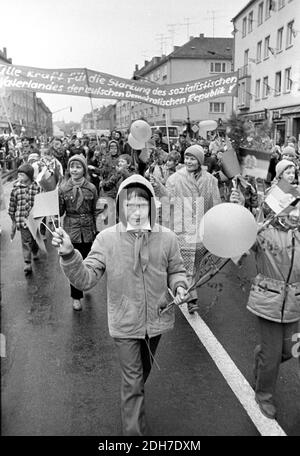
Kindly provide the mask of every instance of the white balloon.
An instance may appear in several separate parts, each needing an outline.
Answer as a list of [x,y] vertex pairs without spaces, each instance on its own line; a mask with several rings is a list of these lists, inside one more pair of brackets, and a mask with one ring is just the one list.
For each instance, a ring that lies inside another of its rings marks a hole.
[[130,130],[130,132],[133,136],[138,142],[145,142],[149,141],[152,135],[151,129],[150,125],[146,122],[142,120],[137,120],[132,123]]
[[257,225],[253,214],[247,209],[239,204],[231,203],[222,203],[215,206],[205,213],[201,220],[199,230],[201,234],[202,241],[207,250],[217,256],[224,258],[232,258],[240,256],[249,250],[256,241],[257,231]]
[[128,138],[128,142],[131,147],[136,150],[142,150],[145,146],[145,142],[136,140],[134,136],[130,133],[129,132]]
[[204,120],[199,122],[199,126],[200,130],[202,129],[207,131],[211,131],[216,129],[217,127],[217,122],[214,120]]

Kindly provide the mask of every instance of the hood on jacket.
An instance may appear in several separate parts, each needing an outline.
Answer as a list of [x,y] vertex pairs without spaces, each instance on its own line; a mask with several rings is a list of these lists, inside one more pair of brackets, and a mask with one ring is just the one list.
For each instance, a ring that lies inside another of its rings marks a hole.
[[123,192],[124,194],[129,186],[130,188],[135,186],[143,188],[147,191],[151,202],[150,205],[150,221],[151,229],[154,225],[156,220],[156,210],[155,195],[154,190],[150,182],[142,176],[138,174],[134,174],[124,180],[121,184],[118,191],[116,199],[116,209],[119,219],[126,227],[127,221],[124,214],[121,202],[122,200]]

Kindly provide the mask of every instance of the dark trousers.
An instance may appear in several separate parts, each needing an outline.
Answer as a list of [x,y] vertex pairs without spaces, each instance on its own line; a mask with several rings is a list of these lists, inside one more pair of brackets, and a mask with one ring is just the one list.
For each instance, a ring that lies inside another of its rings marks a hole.
[[146,435],[146,426],[144,396],[144,385],[150,373],[155,353],[161,336],[156,336],[150,339],[146,334],[146,339],[130,339],[114,338],[119,358],[121,369],[121,410],[123,433],[124,436],[141,436]]
[[30,231],[28,228],[24,228],[20,227],[21,241],[22,247],[24,262],[27,263],[31,263],[31,254],[35,254],[38,252],[39,248]]
[[[92,244],[92,242],[88,242],[90,243],[73,243],[74,248],[78,250],[81,254],[83,258],[86,258],[88,254],[90,251]],[[74,299],[78,300],[82,298],[83,298],[83,293],[82,291],[77,289],[72,285],[70,283],[71,297]]]
[[255,391],[257,399],[261,401],[273,403],[277,378],[279,370],[280,363],[292,358],[292,347],[294,343],[292,336],[298,332],[298,322],[288,323],[279,323],[258,317],[259,321],[261,342],[255,349],[254,354],[254,362],[255,360],[254,372],[256,380]]

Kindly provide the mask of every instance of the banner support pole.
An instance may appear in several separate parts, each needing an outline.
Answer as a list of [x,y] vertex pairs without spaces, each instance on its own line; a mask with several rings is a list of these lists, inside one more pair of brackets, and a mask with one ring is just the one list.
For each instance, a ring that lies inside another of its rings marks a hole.
[[[92,101],[92,96],[93,95],[89,94],[90,103],[91,107],[91,113],[93,120],[93,125],[95,129],[96,130],[95,125],[94,109]],[[90,88],[89,80],[88,77],[87,68],[84,68],[85,72],[86,80],[88,88]],[[97,132],[96,133],[96,138],[98,147],[99,145],[99,140]]]

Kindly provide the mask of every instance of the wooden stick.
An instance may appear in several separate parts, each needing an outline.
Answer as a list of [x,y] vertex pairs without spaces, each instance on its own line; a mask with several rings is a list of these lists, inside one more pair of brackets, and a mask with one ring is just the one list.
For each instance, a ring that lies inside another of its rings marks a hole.
[[53,234],[53,233],[47,225],[43,222],[40,223],[43,224],[47,230],[51,233],[52,236]]

